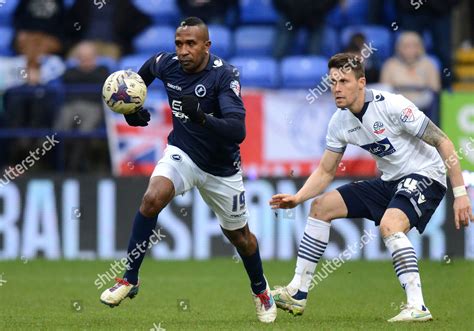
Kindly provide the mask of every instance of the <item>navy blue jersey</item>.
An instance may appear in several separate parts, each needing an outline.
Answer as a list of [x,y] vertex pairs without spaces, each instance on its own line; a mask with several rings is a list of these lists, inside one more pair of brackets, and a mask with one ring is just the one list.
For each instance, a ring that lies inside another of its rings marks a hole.
[[[149,61],[149,72],[155,77],[162,81],[166,89],[170,106],[173,114],[173,129],[168,137],[168,143],[181,149],[188,154],[193,161],[203,170],[213,175],[224,177],[233,175],[239,170],[240,162],[240,151],[239,144],[224,138],[207,128],[191,122],[181,110],[181,96],[195,94],[199,100],[201,109],[207,114],[219,119],[234,112],[245,116],[245,109],[241,98],[239,74],[235,68],[218,57],[211,54],[209,62],[203,71],[191,74],[184,72],[175,53],[160,53],[153,57],[153,61]],[[140,72],[147,68],[141,68]]]

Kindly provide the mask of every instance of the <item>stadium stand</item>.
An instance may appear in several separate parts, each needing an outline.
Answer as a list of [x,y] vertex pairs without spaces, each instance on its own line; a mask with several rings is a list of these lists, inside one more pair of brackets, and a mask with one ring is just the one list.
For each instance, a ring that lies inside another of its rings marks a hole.
[[[211,52],[230,62],[240,70],[243,88],[295,89],[314,86],[327,71],[326,61],[330,56],[345,49],[352,35],[359,32],[365,35],[368,44],[372,43],[377,50],[372,62],[375,66],[374,71],[379,72],[383,61],[394,55],[394,45],[398,35],[403,31],[402,27],[396,30],[390,28],[397,14],[396,0],[385,1],[383,5],[373,8],[374,0],[346,0],[343,5],[339,4],[325,15],[320,55],[307,54],[308,33],[307,29],[299,29],[288,49],[287,55],[279,59],[271,57],[275,42],[282,26],[282,16],[276,11],[273,0],[237,0],[229,2],[229,11],[224,15],[223,24],[209,24],[210,36],[212,43]],[[184,16],[178,0],[132,0],[133,4],[141,11],[150,17],[153,24],[130,41],[132,46],[131,52],[117,60],[103,55],[98,58],[98,64],[106,66],[111,71],[122,69],[131,69],[137,71],[152,54],[162,51],[173,52],[175,27]],[[12,48],[14,33],[12,25],[14,12],[19,0],[8,0],[0,3],[0,60],[4,65],[16,63],[10,59],[20,59]],[[428,57],[434,64],[437,70],[442,72],[444,67],[438,55],[434,53],[435,38],[428,30],[422,34]],[[455,75],[463,80],[463,87],[472,86],[470,66],[473,61],[461,60]],[[77,61],[63,58],[64,64],[69,68],[77,65]],[[76,4],[76,0],[63,0],[67,9]],[[150,90],[161,91],[161,84],[153,84]],[[3,89],[9,88],[8,83],[15,79],[4,79]],[[374,21],[372,9],[378,11],[378,19]],[[3,72],[19,70],[18,65]],[[70,52],[67,48],[61,56]],[[464,60],[468,56],[458,56]],[[17,77],[16,82],[22,78]]]
[[282,84],[282,88],[308,88],[315,85],[322,80],[320,79],[327,74],[327,58],[316,56],[291,56],[293,57],[288,57],[282,60],[281,66]]
[[272,52],[273,46],[273,42],[275,38],[276,32],[274,28],[270,26],[244,26],[236,29],[235,36],[235,54],[249,56],[270,56]]
[[248,87],[275,88],[279,86],[278,63],[271,57],[235,57],[229,61],[239,70],[242,85]]

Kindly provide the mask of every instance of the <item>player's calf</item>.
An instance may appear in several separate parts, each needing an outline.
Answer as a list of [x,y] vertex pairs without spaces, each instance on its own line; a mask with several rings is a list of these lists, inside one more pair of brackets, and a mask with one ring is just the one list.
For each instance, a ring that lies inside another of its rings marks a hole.
[[277,313],[277,309],[268,284],[263,272],[263,268],[256,238],[250,231],[247,223],[243,228],[235,230],[229,230],[223,229],[223,232],[236,248],[241,258],[250,280],[253,299],[256,306],[257,317],[261,322],[268,323],[272,322],[276,319]]

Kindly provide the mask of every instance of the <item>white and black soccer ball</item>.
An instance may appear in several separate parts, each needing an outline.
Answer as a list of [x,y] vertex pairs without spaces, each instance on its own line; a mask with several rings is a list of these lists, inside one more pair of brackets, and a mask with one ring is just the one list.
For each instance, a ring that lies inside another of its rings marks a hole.
[[121,70],[111,74],[105,81],[102,92],[103,99],[110,109],[116,113],[125,114],[131,114],[137,111],[141,107],[142,107],[145,101],[147,93],[147,87],[140,75],[130,70]]

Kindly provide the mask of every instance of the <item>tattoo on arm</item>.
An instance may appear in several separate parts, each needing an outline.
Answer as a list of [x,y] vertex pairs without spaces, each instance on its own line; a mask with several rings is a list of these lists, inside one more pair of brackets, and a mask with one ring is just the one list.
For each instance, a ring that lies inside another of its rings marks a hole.
[[422,138],[422,140],[431,145],[437,148],[444,139],[448,139],[445,133],[439,128],[431,121],[430,121],[426,128],[424,133],[421,138]]

